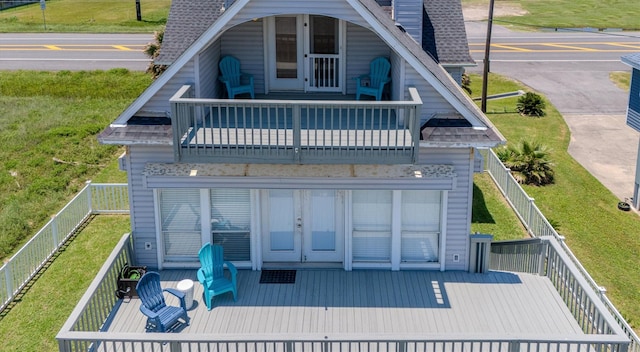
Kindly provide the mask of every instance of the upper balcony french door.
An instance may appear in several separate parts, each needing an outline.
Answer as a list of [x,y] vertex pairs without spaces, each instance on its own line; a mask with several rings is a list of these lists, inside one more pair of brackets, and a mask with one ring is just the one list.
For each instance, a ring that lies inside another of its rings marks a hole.
[[292,16],[284,16],[270,17],[266,22],[268,34],[266,38],[268,77],[269,91],[313,91],[342,92],[344,85],[344,61],[342,54],[344,45],[343,24],[338,19],[315,15],[296,15]]

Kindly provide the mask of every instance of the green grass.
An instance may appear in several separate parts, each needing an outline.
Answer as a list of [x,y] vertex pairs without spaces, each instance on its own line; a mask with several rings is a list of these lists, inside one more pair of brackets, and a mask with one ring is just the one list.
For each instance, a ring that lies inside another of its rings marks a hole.
[[129,232],[129,216],[101,215],[95,218],[86,228],[82,230],[42,273],[25,292],[9,308],[0,314],[0,334],[3,338],[0,351],[58,351],[55,337],[66,320],[123,234]]
[[105,33],[131,33],[135,32],[144,33],[149,33],[162,28],[166,22],[171,0],[141,0],[141,21],[136,20],[136,4],[134,0],[47,0],[43,18],[43,12],[38,3],[0,11],[0,32],[82,32]]
[[[515,113],[507,113],[515,110],[515,98],[500,100],[489,100],[487,106],[488,116],[510,143],[517,143],[524,138],[542,141],[548,147],[552,149],[551,158],[555,164],[556,180],[555,184],[543,187],[524,187],[547,218],[566,239],[569,246],[599,285],[606,287],[608,295],[620,311],[634,326],[640,321],[640,279],[640,267],[637,261],[637,253],[640,253],[640,217],[633,212],[622,212],[617,209],[617,198],[568,154],[567,150],[570,139],[570,132],[561,115],[547,102],[547,116],[540,118],[523,117]],[[491,74],[488,95],[515,90],[518,84],[508,79]],[[481,78],[475,74],[472,78],[472,88],[475,96],[480,94]]]
[[[494,5],[494,11],[500,7],[516,4],[528,12],[527,15],[499,17],[494,18],[496,24],[514,24],[532,29],[543,27],[550,28],[580,28],[589,27],[601,29],[608,28],[618,28],[628,30],[640,30],[640,7],[637,0],[531,0],[505,1],[497,0]],[[463,4],[488,4],[490,0],[463,0]]]
[[[60,71],[56,73],[29,71],[0,72],[0,147],[0,241],[0,258],[6,258],[18,248],[29,238],[83,186],[86,180],[91,179],[113,161],[123,151],[120,147],[99,145],[96,136],[152,81],[147,74],[120,69],[107,71],[79,72]],[[108,170],[118,171],[111,166]]]
[[623,72],[617,71],[615,72],[611,72],[609,75],[610,80],[617,86],[621,89],[626,90],[624,91],[629,91],[630,88],[631,74],[630,72]]

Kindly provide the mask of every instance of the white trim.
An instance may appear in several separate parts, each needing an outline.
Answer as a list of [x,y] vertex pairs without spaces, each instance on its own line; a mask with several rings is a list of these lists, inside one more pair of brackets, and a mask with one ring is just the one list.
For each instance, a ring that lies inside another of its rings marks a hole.
[[260,191],[256,189],[252,189],[250,192],[251,212],[252,216],[251,227],[251,254],[252,270],[262,270],[262,231],[260,224],[262,223],[261,208],[260,203],[261,205]]
[[440,250],[439,257],[440,271],[446,271],[446,245],[447,235],[448,203],[448,193],[450,193],[446,190],[441,192],[441,215],[440,244]]
[[164,255],[164,247],[162,239],[162,227],[160,210],[159,203],[159,195],[160,189],[153,189],[153,199],[155,219],[156,229],[156,247],[157,255],[156,253],[157,262],[157,266],[159,271],[163,269]]
[[394,190],[392,193],[392,199],[391,230],[391,271],[397,271],[400,269],[401,257],[401,252],[402,212],[402,190]]
[[344,257],[344,269],[347,271],[352,271],[353,267],[352,239],[352,231],[353,227],[352,216],[352,190],[345,191],[344,206],[345,215],[344,228],[344,242],[345,240],[344,249],[345,250]]
[[211,209],[210,188],[200,188],[201,227],[201,244],[203,245],[209,242],[213,243],[212,242],[211,219]]

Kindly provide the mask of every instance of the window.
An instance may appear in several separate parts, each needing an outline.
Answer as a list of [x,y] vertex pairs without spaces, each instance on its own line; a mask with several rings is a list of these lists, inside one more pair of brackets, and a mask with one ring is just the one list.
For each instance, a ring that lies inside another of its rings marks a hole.
[[402,191],[402,200],[401,211],[402,215],[401,236],[401,261],[406,262],[438,262],[439,249],[441,194],[439,191],[426,191]]
[[375,191],[362,191],[358,190],[352,192],[353,222],[353,238],[352,242],[353,254],[353,261],[378,261],[389,262],[391,255],[391,230],[392,208],[392,191],[381,190]]
[[250,261],[250,226],[251,218],[250,191],[241,189],[213,189],[210,191],[211,203],[211,219],[212,243],[222,245],[224,248],[225,260],[236,261]]
[[160,211],[161,227],[164,251],[164,261],[197,260],[198,251],[201,247],[201,220],[200,191],[196,189],[164,189],[159,191],[160,201]]

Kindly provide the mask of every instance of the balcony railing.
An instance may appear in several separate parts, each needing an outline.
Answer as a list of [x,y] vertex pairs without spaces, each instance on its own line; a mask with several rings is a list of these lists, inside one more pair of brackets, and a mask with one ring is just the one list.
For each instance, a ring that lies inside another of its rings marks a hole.
[[419,119],[422,102],[415,88],[409,88],[410,101],[293,100],[258,100],[200,99],[192,98],[192,87],[187,85],[182,87],[170,100],[171,106],[174,146],[176,161],[187,162],[274,163],[368,163],[391,164],[414,163],[419,142]]

